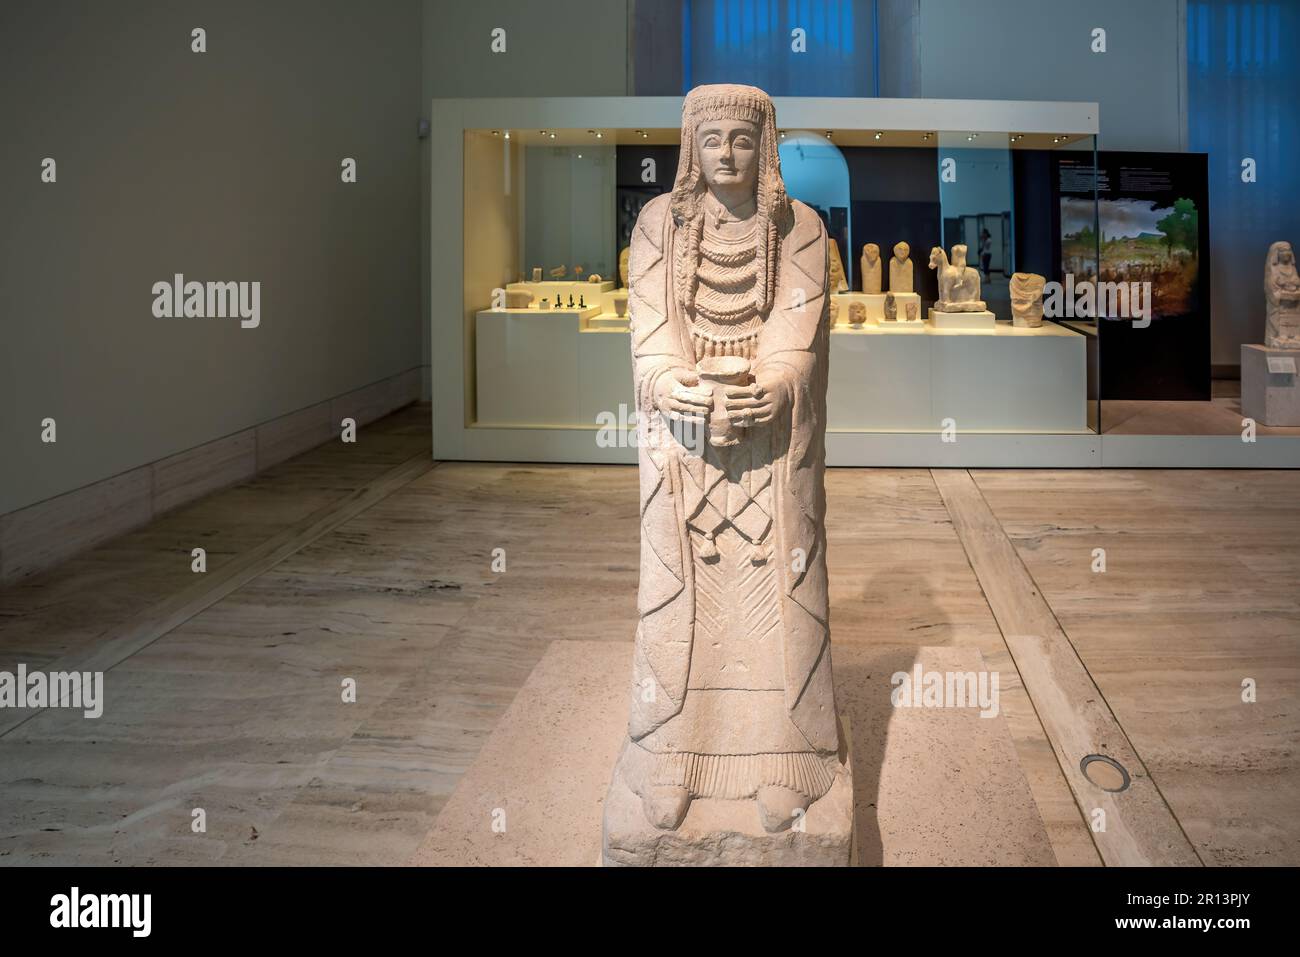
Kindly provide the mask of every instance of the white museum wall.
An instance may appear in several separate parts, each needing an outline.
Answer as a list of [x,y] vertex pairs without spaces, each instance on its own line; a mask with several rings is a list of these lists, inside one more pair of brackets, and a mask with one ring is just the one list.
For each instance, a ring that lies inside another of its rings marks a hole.
[[[3,291],[0,420],[0,513],[9,512],[423,365],[419,279],[418,143],[414,127],[420,111],[420,5],[414,0],[357,5],[346,0],[61,5],[18,0],[0,6],[0,114],[6,118],[0,161],[0,287]],[[200,281],[261,281],[261,324],[244,330],[235,319],[155,319],[151,286],[176,274]],[[48,416],[57,420],[57,444],[41,444],[39,423]],[[342,157],[358,159],[358,183],[340,182]],[[207,31],[207,53],[191,53],[190,31],[198,25]],[[57,161],[57,183],[39,182],[44,157]]]

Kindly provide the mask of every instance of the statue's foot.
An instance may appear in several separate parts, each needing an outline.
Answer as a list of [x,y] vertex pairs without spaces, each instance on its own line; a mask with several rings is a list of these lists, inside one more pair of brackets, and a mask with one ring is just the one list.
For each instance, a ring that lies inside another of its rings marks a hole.
[[647,819],[654,827],[664,830],[675,830],[685,818],[691,802],[690,792],[684,787],[671,785],[659,785],[648,787],[642,797],[643,810]]
[[762,825],[766,831],[773,833],[788,829],[799,815],[806,811],[811,801],[804,795],[789,788],[772,785],[764,785],[757,791],[756,800]]

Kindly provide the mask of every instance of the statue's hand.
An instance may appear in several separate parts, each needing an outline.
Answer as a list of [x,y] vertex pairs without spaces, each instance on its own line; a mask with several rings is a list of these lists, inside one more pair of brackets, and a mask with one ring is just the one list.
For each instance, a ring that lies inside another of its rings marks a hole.
[[785,411],[787,390],[783,377],[778,373],[771,370],[763,370],[756,373],[756,381],[750,385],[726,387],[725,408],[733,425],[740,427],[766,424]]
[[712,390],[698,388],[699,378],[696,373],[684,369],[665,372],[657,381],[655,387],[655,403],[657,408],[671,418],[703,423],[712,409]]

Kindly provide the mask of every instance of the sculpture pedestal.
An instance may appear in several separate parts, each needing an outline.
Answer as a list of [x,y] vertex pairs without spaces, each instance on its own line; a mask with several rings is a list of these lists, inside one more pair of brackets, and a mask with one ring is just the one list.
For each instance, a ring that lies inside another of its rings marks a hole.
[[1300,426],[1300,350],[1273,349],[1257,344],[1241,345],[1241,402],[1243,414],[1266,426]]
[[930,308],[929,313],[929,319],[934,328],[942,330],[969,330],[987,332],[996,329],[996,317],[991,311],[969,312],[943,312]]
[[[602,863],[606,866],[840,866],[856,865],[851,759],[847,759],[829,792],[812,805],[802,819],[802,829],[769,833],[762,828],[754,800],[695,799],[683,823],[674,831],[658,830],[647,821],[641,802],[616,771],[605,802],[602,838]],[[845,755],[852,754],[847,715],[841,715],[841,730],[845,740]]]

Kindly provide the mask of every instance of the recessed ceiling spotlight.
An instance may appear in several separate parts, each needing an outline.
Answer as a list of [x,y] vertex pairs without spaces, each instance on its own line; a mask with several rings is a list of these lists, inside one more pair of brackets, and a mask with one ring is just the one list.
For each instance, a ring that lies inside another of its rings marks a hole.
[[539,133],[542,137],[547,135],[547,131],[545,130],[540,130]]
[[928,141],[931,135],[930,133],[925,133],[922,137],[923,142],[924,141]]
[[883,136],[883,131],[877,131],[874,135],[874,140],[880,140]]
[[510,133],[508,130],[504,132],[504,139],[509,140],[510,138]]
[[603,138],[603,133],[601,132],[596,132],[595,136],[596,136],[597,140]]
[[831,139],[832,137],[832,131],[828,130],[825,134],[826,138]]
[[974,135],[968,135],[967,139],[969,143],[969,141],[973,141],[974,137]]
[[550,132],[552,133],[549,133],[549,138],[553,140],[554,139],[556,138],[556,134],[554,132]]
[[786,132],[784,131],[780,131],[779,136],[782,139],[786,138]]
[[500,136],[500,131],[496,130],[492,130],[492,135],[496,136]]

